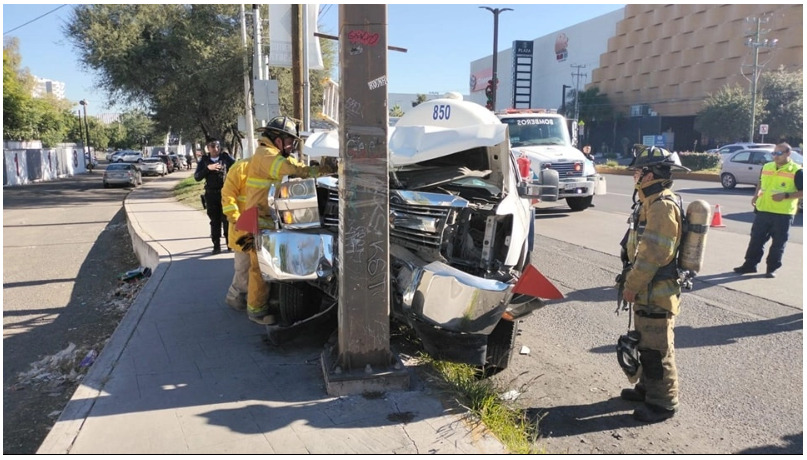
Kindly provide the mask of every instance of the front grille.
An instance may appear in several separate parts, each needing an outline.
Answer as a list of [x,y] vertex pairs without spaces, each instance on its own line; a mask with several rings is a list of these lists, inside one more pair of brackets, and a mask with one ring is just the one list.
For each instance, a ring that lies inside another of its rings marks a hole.
[[[421,249],[425,246],[432,248],[440,248],[442,230],[444,226],[449,212],[448,208],[413,205],[402,203],[390,203],[390,210],[398,224],[390,227],[390,239],[398,240],[405,246]],[[434,228],[430,230],[415,227]]]
[[574,171],[574,167],[576,163],[572,162],[568,162],[566,163],[550,163],[549,165],[550,169],[556,170],[558,173],[561,180],[565,178],[574,177],[583,177],[582,166],[579,171]]

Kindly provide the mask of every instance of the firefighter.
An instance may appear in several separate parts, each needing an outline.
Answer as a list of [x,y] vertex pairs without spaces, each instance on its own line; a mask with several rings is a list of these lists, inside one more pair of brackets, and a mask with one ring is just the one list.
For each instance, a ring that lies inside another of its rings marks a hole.
[[676,257],[682,236],[682,216],[680,200],[672,191],[671,170],[683,168],[677,156],[662,148],[636,145],[634,149],[634,159],[630,166],[634,171],[636,194],[640,200],[635,203],[626,245],[629,270],[625,275],[623,297],[626,302],[633,304],[635,329],[639,338],[637,346],[639,354],[639,378],[636,387],[622,390],[621,397],[627,400],[645,402],[633,414],[637,420],[650,423],[659,422],[673,417],[678,409],[679,401],[678,379],[674,351],[674,322],[679,310],[681,290]]
[[246,201],[246,171],[250,160],[239,160],[230,168],[221,191],[222,203],[222,210],[228,221],[228,247],[234,251],[234,276],[225,298],[225,303],[236,310],[245,311],[247,306],[248,283],[263,283],[260,271],[251,270],[249,254],[235,242],[249,233],[236,229],[236,224],[245,207]]
[[[317,177],[335,172],[335,168],[328,163],[321,166],[306,166],[290,157],[291,153],[298,147],[300,140],[298,126],[290,117],[280,116],[270,120],[266,126],[260,129],[259,144],[249,162],[246,181],[246,210],[257,206],[259,230],[274,229],[275,225],[271,217],[268,201],[268,193],[272,185],[278,186],[284,176]],[[251,282],[248,284],[247,311],[249,319],[259,324],[274,324],[276,320],[268,305],[269,289],[268,284]],[[249,254],[251,272],[260,272],[257,253],[254,247],[254,236],[238,238],[241,245]]]

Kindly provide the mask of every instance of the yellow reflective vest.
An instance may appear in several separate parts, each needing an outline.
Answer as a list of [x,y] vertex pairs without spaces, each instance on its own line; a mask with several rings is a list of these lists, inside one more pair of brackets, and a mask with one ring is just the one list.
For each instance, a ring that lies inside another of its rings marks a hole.
[[772,195],[780,193],[793,193],[798,192],[795,183],[795,176],[797,172],[801,168],[795,161],[790,160],[778,169],[775,162],[770,162],[765,164],[762,169],[760,179],[760,191],[763,193],[756,199],[756,210],[777,214],[795,215],[798,207],[798,199],[784,199],[778,202],[773,200]]
[[628,258],[633,266],[626,276],[625,289],[637,293],[636,303],[642,305],[653,305],[669,311],[673,314],[678,314],[680,301],[681,287],[677,276],[660,276],[668,271],[677,273],[675,269],[677,251],[682,237],[682,219],[680,207],[670,199],[663,199],[662,195],[676,198],[670,189],[663,189],[659,192],[646,197],[639,189],[640,206],[636,222],[634,222],[629,233],[627,245]]

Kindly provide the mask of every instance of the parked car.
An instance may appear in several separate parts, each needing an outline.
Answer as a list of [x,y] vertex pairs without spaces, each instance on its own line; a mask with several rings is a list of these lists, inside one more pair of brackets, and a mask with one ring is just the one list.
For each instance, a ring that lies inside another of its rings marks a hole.
[[167,167],[165,163],[158,158],[147,158],[139,165],[142,175],[154,175],[165,176],[167,173]]
[[104,188],[109,188],[110,185],[127,185],[133,187],[135,187],[142,184],[142,176],[140,171],[136,165],[132,163],[127,163],[114,163],[107,166],[103,176],[103,184]]
[[173,163],[174,169],[175,170],[182,170],[183,168],[179,158],[178,155],[174,154],[169,154],[168,156]]
[[[740,150],[732,154],[727,160],[722,162],[720,176],[722,186],[727,189],[733,189],[737,184],[758,185],[762,167],[764,164],[773,160],[772,152],[775,146],[771,145],[768,147],[764,147]],[[790,152],[790,158],[798,164],[803,164],[803,156],[795,152]]]
[[107,155],[107,161],[112,162],[116,162],[121,161],[120,159],[126,151],[124,150],[119,150]]
[[116,161],[117,162],[121,162],[134,163],[143,161],[143,156],[141,152],[132,150],[123,151]]
[[166,165],[166,169],[169,174],[173,172],[174,172],[175,168],[174,167],[174,162],[168,157],[170,156],[163,154],[161,154],[157,156],[157,158]]
[[735,144],[730,144],[717,149],[717,153],[721,155],[721,160],[725,160],[731,154],[740,150],[750,149],[765,148],[769,147],[772,148],[776,146],[774,144],[756,143],[733,143]]

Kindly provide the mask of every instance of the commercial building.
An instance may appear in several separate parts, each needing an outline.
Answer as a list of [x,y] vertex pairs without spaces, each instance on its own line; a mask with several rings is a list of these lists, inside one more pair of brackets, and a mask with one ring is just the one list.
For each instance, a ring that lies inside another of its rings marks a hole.
[[52,95],[58,99],[63,99],[65,96],[65,83],[48,79],[38,77],[34,77],[35,81],[35,85],[32,91],[32,96],[40,98],[48,94]]
[[[561,109],[565,95],[595,87],[609,99],[617,116],[609,120],[590,120],[585,127],[585,138],[597,149],[623,151],[634,143],[646,141],[648,136],[662,138],[667,147],[682,151],[703,148],[714,142],[702,137],[694,128],[695,115],[709,96],[727,85],[738,85],[750,89],[754,66],[754,49],[758,52],[757,73],[783,68],[790,71],[803,71],[803,4],[777,5],[760,4],[724,5],[697,4],[641,5],[626,5],[618,10],[535,39],[519,40],[511,48],[498,52],[498,75],[497,108],[522,107]],[[471,85],[471,100],[484,105],[486,101],[484,89],[492,73],[492,55],[470,63]],[[768,46],[746,46],[749,36],[754,43],[763,43]],[[566,112],[572,116],[574,112],[568,106]]]

